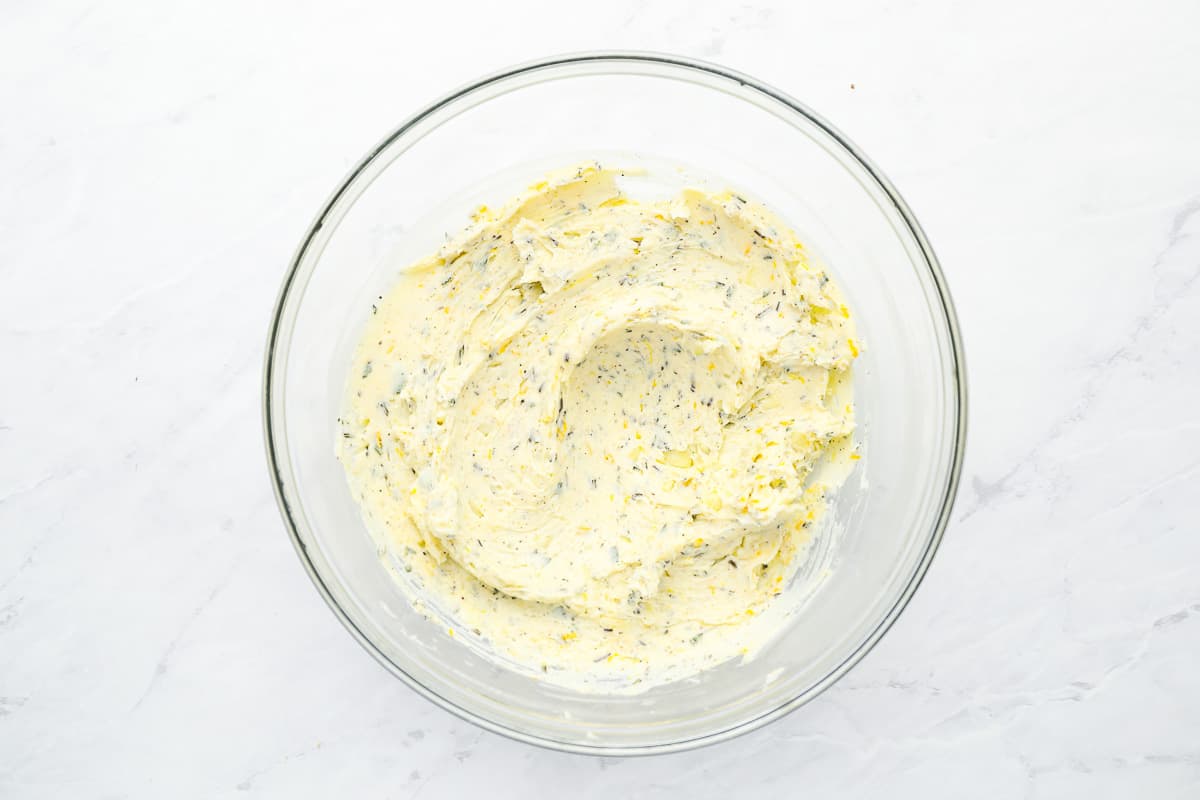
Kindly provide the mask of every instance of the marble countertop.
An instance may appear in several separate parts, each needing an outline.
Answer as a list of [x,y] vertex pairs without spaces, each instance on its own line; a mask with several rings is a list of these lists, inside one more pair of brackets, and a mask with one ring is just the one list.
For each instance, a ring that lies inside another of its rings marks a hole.
[[[711,797],[762,796],[1064,798],[1195,797],[1200,789],[1200,69],[1200,5],[1180,0],[1101,10],[1091,3],[984,4],[899,2],[860,5],[616,0],[574,13],[561,4],[124,2],[49,0],[0,6],[0,730],[0,797],[542,797]],[[623,760],[557,755],[483,732],[424,701],[372,662],[322,604],[285,536],[266,475],[259,414],[261,356],[271,306],[292,250],[325,196],[366,149],[417,106],[486,71],[542,55],[592,48],[658,49],[719,61],[781,87],[832,119],[889,174],[920,218],[941,258],[963,322],[972,392],[971,429],[962,491],[944,544],[915,600],[880,646],[834,688],[784,721],[729,743],[675,756]]]

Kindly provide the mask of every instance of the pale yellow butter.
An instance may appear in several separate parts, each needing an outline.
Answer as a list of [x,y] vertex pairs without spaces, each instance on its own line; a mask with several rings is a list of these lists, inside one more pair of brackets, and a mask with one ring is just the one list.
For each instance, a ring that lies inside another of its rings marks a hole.
[[351,369],[337,452],[371,529],[420,586],[424,606],[435,604],[481,644],[553,681],[600,690],[629,690],[677,679],[747,652],[764,633],[755,623],[787,584],[828,490],[809,475],[831,448],[844,446],[853,431],[853,406],[847,402],[848,373],[858,349],[850,314],[829,276],[809,263],[796,237],[768,211],[735,195],[687,190],[670,202],[644,203],[622,196],[615,173],[590,165],[553,176],[498,210],[480,209],[472,225],[433,256],[406,270],[369,319]]

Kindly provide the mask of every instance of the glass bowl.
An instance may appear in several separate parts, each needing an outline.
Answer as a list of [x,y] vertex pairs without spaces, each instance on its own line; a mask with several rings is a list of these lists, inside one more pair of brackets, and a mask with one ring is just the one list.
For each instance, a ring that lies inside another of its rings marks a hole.
[[[265,435],[270,469],[282,516],[311,579],[345,627],[384,667],[438,705],[485,728],[528,742],[575,752],[630,754],[676,750],[726,739],[779,718],[826,689],[869,651],[902,611],[929,565],[950,515],[964,449],[966,406],[963,354],[953,306],[932,250],[909,209],[886,179],[844,136],[807,108],[779,91],[722,67],[657,54],[599,53],[554,58],[507,70],[460,89],[416,114],[374,147],[334,192],[301,242],[283,284],[269,333],[264,380]],[[347,370],[371,302],[393,282],[399,269],[436,249],[482,203],[500,203],[550,170],[591,159],[622,168],[646,166],[669,193],[685,183],[714,182],[757,198],[789,222],[841,284],[865,345],[853,374],[861,461],[839,491],[812,548],[812,565],[800,574],[816,590],[784,629],[754,659],[732,661],[688,679],[627,696],[581,694],[499,666],[413,609],[384,564],[352,498],[334,447]]]

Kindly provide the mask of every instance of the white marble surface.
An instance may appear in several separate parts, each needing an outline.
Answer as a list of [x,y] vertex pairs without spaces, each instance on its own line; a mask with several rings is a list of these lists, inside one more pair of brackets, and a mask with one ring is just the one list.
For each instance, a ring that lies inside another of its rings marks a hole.
[[[1103,9],[1092,3],[729,4],[612,0],[577,18],[559,3],[110,3],[9,0],[0,9],[0,796],[7,797],[504,797],[556,796],[566,786],[578,798],[789,796],[1180,798],[1200,795],[1200,52],[1200,5],[1185,0]],[[341,628],[310,585],[282,529],[266,476],[259,420],[260,359],[271,305],[291,251],[318,206],[353,161],[416,106],[485,71],[554,52],[607,47],[663,49],[720,61],[780,86],[827,115],[874,157],[910,201],[941,257],[964,324],[973,399],[964,486],[943,548],[914,602],[884,642],[837,687],[777,725],[727,744],[683,755],[620,761],[553,754],[482,732],[425,702],[379,668]]]

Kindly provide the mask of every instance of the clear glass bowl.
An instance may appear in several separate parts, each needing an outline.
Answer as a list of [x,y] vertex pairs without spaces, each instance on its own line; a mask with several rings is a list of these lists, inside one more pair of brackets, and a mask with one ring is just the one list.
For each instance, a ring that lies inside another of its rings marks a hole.
[[[325,205],[300,245],[283,285],[271,325],[265,367],[265,430],[269,463],[281,511],[305,567],[334,612],[358,641],[387,669],[439,705],[485,728],[529,742],[569,751],[628,754],[677,750],[732,737],[778,718],[826,689],[869,651],[905,607],[931,560],[950,514],[963,456],[966,410],[963,353],[951,300],[931,248],[907,206],[880,172],[831,125],[782,92],[721,67],[656,54],[600,53],[556,58],[505,71],[454,92],[406,121],[357,165]],[[683,164],[673,176],[655,167],[666,188],[712,177],[765,203],[788,221],[829,267],[849,299],[865,348],[855,367],[855,398],[863,458],[839,492],[815,547],[827,560],[818,589],[785,631],[752,661],[730,663],[632,697],[578,694],[494,665],[413,610],[377,555],[333,451],[349,359],[373,299],[394,280],[398,269],[433,251],[481,203],[499,203],[549,170],[591,158],[616,166]]]

